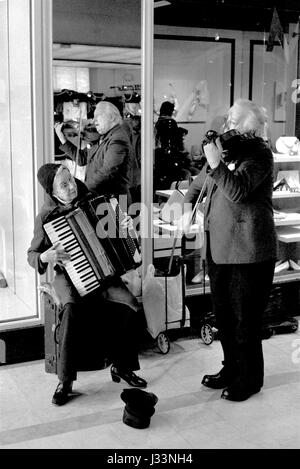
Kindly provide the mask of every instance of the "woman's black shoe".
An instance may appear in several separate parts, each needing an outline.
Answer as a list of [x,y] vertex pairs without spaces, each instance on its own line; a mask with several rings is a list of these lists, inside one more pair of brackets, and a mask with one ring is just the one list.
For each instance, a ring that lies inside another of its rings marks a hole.
[[246,400],[254,394],[259,392],[262,389],[259,387],[240,390],[238,390],[233,388],[227,387],[229,388],[224,389],[221,395],[221,398],[228,400],[239,402]]
[[212,375],[205,375],[202,380],[202,384],[207,387],[214,389],[220,389],[225,388],[229,385],[229,381],[224,372],[224,367],[220,372]]
[[131,386],[138,388],[146,388],[147,386],[147,382],[143,379],[137,376],[134,372],[129,370],[123,371],[124,370],[121,371],[114,366],[112,366],[110,372],[111,370],[111,375],[113,383],[114,382],[118,382],[122,379],[125,381]]
[[69,395],[72,391],[72,381],[71,384],[68,380],[68,382],[60,382],[57,387],[54,394],[52,399],[52,403],[59,406],[66,404],[69,399]]

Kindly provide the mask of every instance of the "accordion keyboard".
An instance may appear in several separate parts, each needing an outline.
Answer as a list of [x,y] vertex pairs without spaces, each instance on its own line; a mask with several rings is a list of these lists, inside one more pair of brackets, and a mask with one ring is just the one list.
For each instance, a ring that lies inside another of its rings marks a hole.
[[65,268],[72,282],[80,295],[83,296],[89,293],[99,287],[99,281],[80,245],[76,237],[72,231],[66,219],[62,216],[44,225],[45,230],[53,244],[59,242],[67,253],[71,255],[71,260],[65,263]]

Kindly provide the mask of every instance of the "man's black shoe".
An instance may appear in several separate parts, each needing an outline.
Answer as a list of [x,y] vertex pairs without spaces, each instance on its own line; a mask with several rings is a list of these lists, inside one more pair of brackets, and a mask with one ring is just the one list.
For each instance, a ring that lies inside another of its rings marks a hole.
[[69,394],[72,392],[72,381],[71,384],[68,380],[68,382],[60,382],[57,387],[54,394],[52,399],[52,403],[59,406],[66,404],[69,398]]
[[254,394],[258,393],[261,389],[261,387],[250,388],[240,389],[236,389],[233,387],[226,387],[228,388],[224,389],[221,395],[221,398],[237,402],[245,401],[246,400]]
[[224,369],[223,367],[222,370],[218,373],[211,375],[205,375],[202,380],[202,384],[207,387],[214,389],[222,389],[227,387],[230,383],[229,384],[229,379],[225,376]]

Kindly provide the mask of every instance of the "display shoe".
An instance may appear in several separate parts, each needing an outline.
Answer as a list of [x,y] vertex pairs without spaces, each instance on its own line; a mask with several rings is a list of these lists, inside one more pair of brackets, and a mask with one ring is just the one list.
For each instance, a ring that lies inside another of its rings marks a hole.
[[55,391],[52,399],[52,403],[59,406],[66,404],[69,399],[69,395],[72,391],[72,382],[67,381],[65,382],[59,382],[59,383]]
[[205,375],[203,378],[201,383],[205,386],[214,389],[220,389],[225,388],[229,385],[229,381],[224,372],[224,368],[222,368],[220,372],[215,374],[209,375]]
[[276,274],[285,270],[289,269],[290,265],[288,261],[278,261],[275,266],[275,268],[274,273]]
[[[193,277],[191,281],[191,283],[195,284],[199,283],[203,283],[203,271],[201,271]],[[205,282],[208,282],[209,280],[209,279],[208,275],[205,275]]]
[[111,377],[113,382],[120,382],[121,378],[122,379],[129,385],[138,388],[145,388],[147,387],[147,383],[144,379],[137,376],[133,371],[127,370],[120,370],[116,367],[115,366],[111,366],[110,373],[111,371]]
[[300,271],[300,265],[298,265],[298,263],[294,261],[291,259],[288,261],[291,269],[296,271]]
[[223,391],[221,395],[221,398],[232,401],[239,402],[246,400],[254,394],[258,393],[260,391],[261,387],[248,388],[242,389],[236,389],[232,387],[228,387],[223,390]]

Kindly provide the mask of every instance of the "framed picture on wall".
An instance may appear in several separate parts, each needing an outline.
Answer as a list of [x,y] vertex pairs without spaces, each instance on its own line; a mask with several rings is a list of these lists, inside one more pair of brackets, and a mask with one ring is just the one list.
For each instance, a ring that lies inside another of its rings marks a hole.
[[276,42],[272,51],[266,53],[266,45],[264,41],[260,40],[250,40],[249,76],[249,99],[254,101],[265,108],[273,123],[284,123],[286,120],[286,100],[287,96],[286,77],[286,63],[283,49],[280,43]]
[[175,118],[178,123],[183,124],[210,123],[221,108],[228,109],[233,102],[234,86],[234,59],[235,44],[233,39],[221,38],[216,42],[214,37],[209,37],[155,34],[154,39],[154,112],[157,117],[162,101],[174,101],[176,113]]
[[209,92],[207,82],[206,80],[190,80],[183,88],[181,83],[175,79],[170,84],[167,80],[161,79],[157,88],[158,88],[159,99],[155,98],[155,112],[158,117],[159,115],[159,111],[161,106],[164,101],[169,101],[174,103],[175,107],[175,118],[178,123],[206,123],[208,119],[209,107],[210,102],[209,97]]
[[180,106],[176,117],[179,122],[206,122],[208,117],[209,105],[209,92],[208,87],[207,80],[199,80],[198,82],[194,82],[190,87],[189,91],[186,95]]

